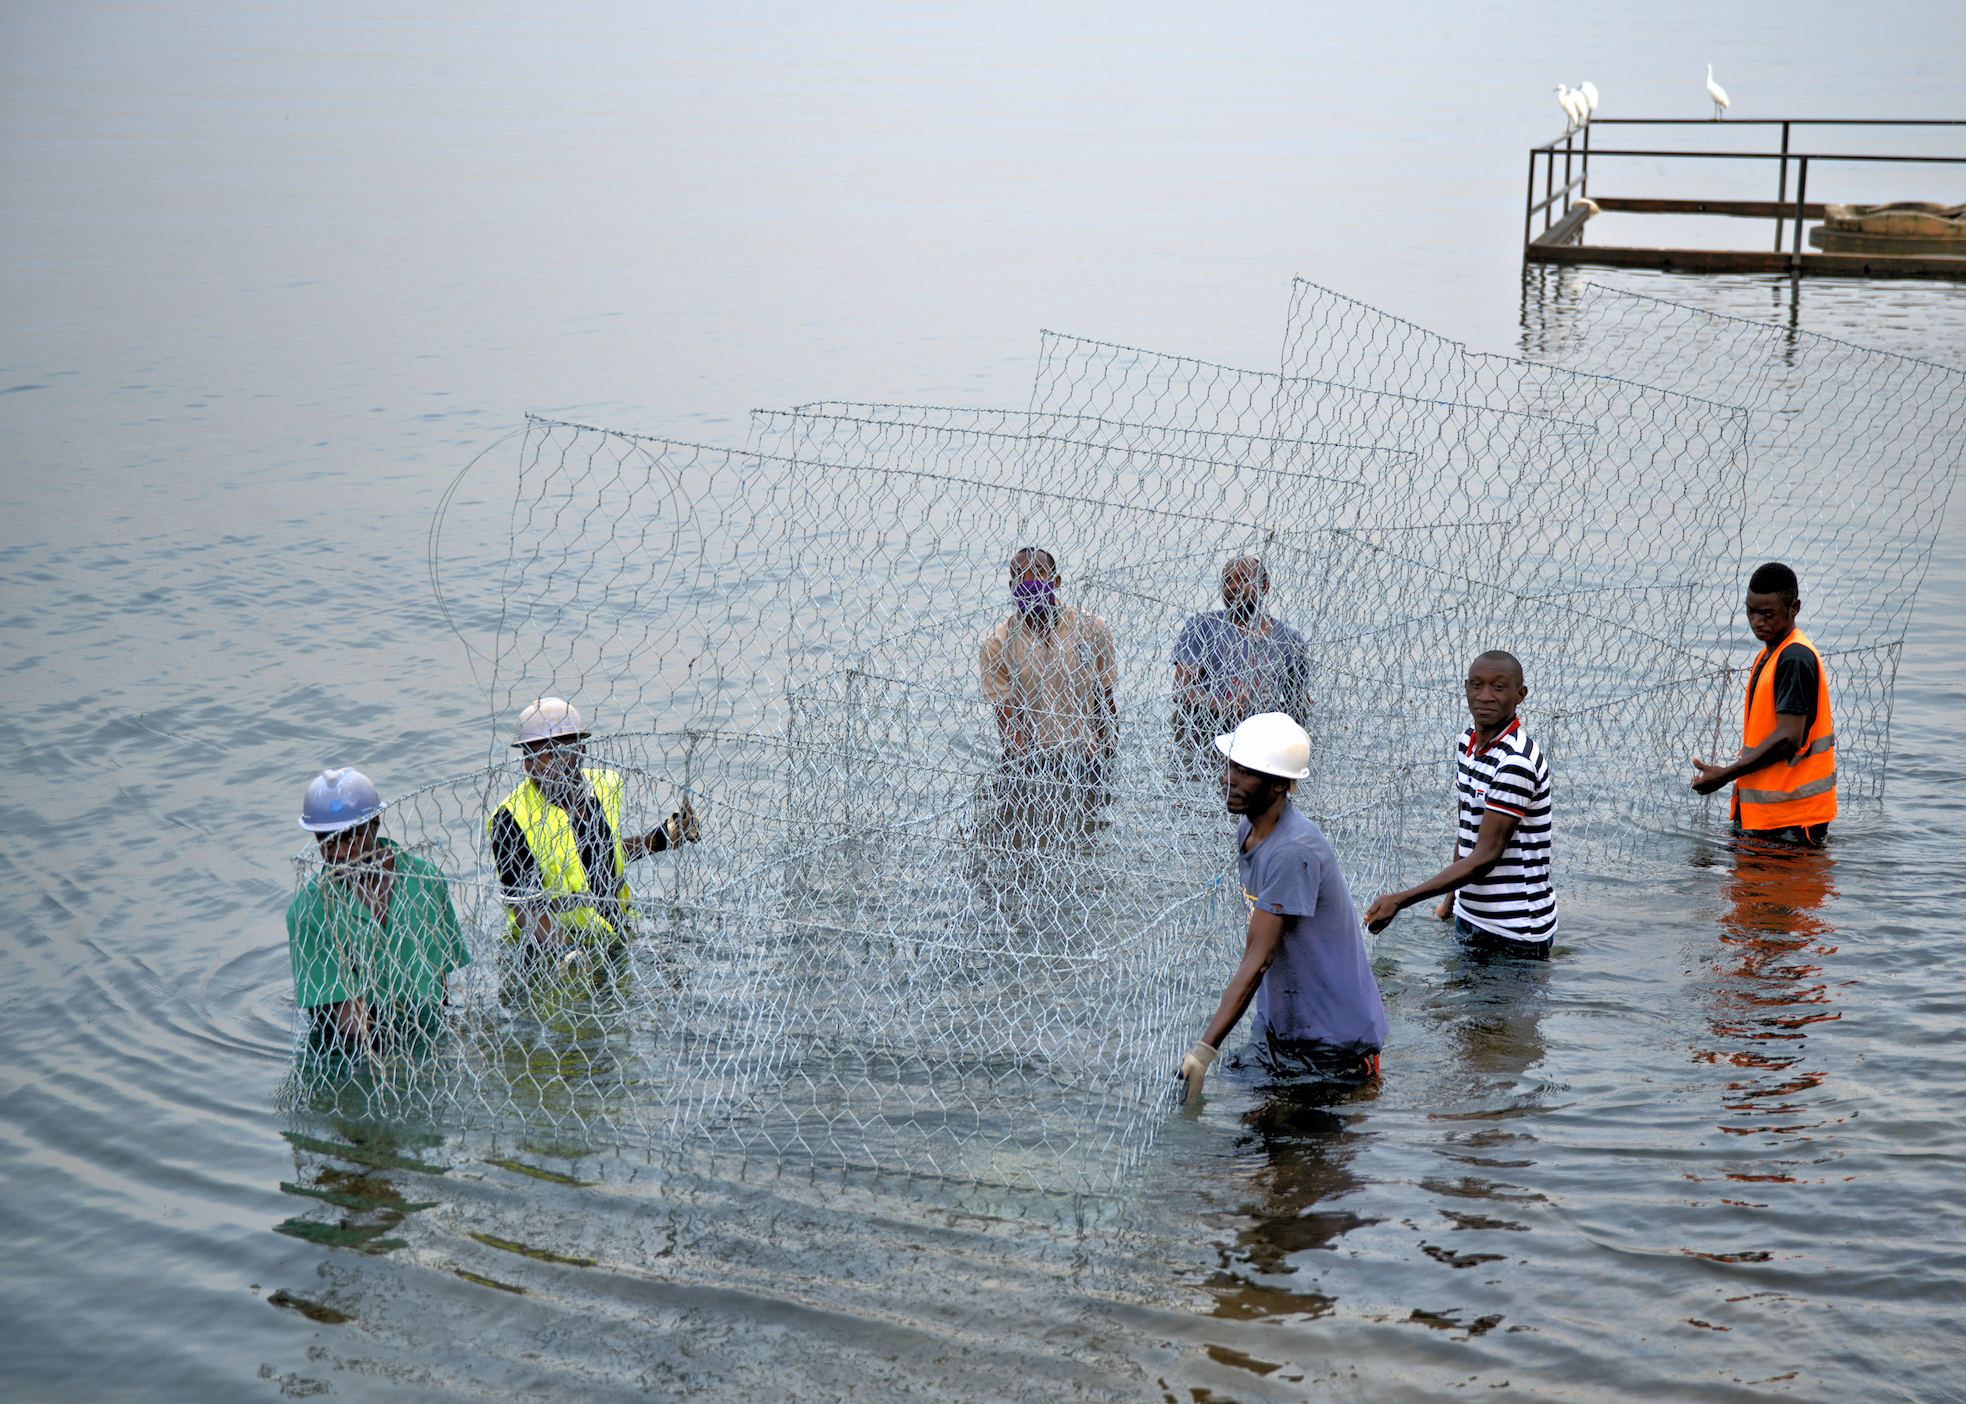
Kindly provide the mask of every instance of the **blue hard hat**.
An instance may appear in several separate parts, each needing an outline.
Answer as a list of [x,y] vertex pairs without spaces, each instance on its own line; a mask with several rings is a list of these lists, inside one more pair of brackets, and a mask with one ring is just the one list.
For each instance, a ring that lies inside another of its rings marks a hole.
[[381,813],[385,806],[374,786],[366,776],[352,768],[327,769],[310,783],[305,794],[302,813],[298,821],[301,827],[315,833],[332,833],[361,824]]

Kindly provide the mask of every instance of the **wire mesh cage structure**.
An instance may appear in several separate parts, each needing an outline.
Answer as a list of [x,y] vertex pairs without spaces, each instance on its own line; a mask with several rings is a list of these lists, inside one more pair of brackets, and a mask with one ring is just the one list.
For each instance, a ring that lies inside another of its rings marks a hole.
[[[779,837],[737,822],[747,815],[768,826],[779,796],[756,788],[775,770],[779,745],[751,738],[695,733],[590,738],[586,763],[623,778],[622,831],[654,830],[694,789],[713,790],[732,823],[703,835],[688,864],[638,864],[618,942],[570,948],[567,962],[530,962],[508,932],[507,904],[487,835],[487,817],[526,776],[516,760],[434,784],[389,803],[382,830],[444,875],[469,962],[449,962],[434,943],[394,953],[395,962],[436,978],[451,964],[446,1012],[459,1037],[393,1047],[333,1089],[343,1108],[416,1116],[455,1127],[521,1129],[534,1138],[580,1146],[598,1139],[658,1141],[703,1121],[742,1094],[754,1079],[747,1010],[730,996],[755,984],[760,951],[737,911],[725,912],[716,895],[758,867],[756,840],[780,849]],[[321,1084],[348,1070],[303,1018],[303,1084]],[[345,967],[359,973],[379,963],[361,930],[338,931]],[[307,853],[296,861],[301,887],[350,887],[327,881],[319,854]]]
[[[1785,560],[1799,575],[1805,604],[1801,622],[1830,665],[1836,719],[1839,800],[1863,802],[1882,798],[1895,673],[1917,598],[1957,475],[1966,428],[1966,377],[1957,369],[1857,346],[1833,337],[1701,311],[1642,294],[1592,287],[1588,295],[1556,312],[1544,355],[1587,369],[1609,366],[1660,386],[1703,384],[1709,394],[1744,407],[1754,448],[1752,502],[1742,558],[1744,570],[1763,560]],[[1724,637],[1714,651],[1726,657]]]
[[[455,1038],[362,1084],[449,1126],[489,1135],[1073,1194],[1114,1190],[1149,1149],[1170,1105],[1170,1074],[1233,968],[1243,924],[1215,755],[1177,706],[1174,641],[1218,600],[1226,562],[1261,560],[1264,618],[1302,638],[1300,667],[1269,700],[1306,722],[1314,758],[1294,800],[1330,835],[1358,902],[1437,868],[1451,832],[1451,748],[1466,723],[1459,672],[1476,652],[1505,647],[1522,658],[1531,690],[1523,716],[1556,770],[1558,888],[1668,832],[1719,820],[1687,787],[1686,755],[1730,751],[1747,658],[1734,623],[1746,574],[1759,559],[1787,556],[1803,575],[1811,633],[1830,660],[1842,796],[1853,808],[1882,794],[1893,670],[1957,465],[1966,400],[1959,373],[1602,290],[1585,299],[1547,364],[1482,355],[1309,283],[1294,288],[1279,367],[1255,372],[1046,332],[1030,404],[1018,411],[832,402],[755,415],[746,448],[717,448],[533,419],[520,449],[491,703],[502,724],[545,694],[574,700],[597,729],[586,763],[622,779],[624,833],[643,833],[689,798],[704,821],[701,842],[633,864],[620,943],[546,971],[518,964],[485,818],[523,778],[509,759],[395,802],[388,829],[447,878],[473,961],[451,978]],[[1081,641],[1067,765],[1006,751],[1005,695],[988,681],[1009,625],[1013,554],[1027,546],[1055,560],[1061,626]]]

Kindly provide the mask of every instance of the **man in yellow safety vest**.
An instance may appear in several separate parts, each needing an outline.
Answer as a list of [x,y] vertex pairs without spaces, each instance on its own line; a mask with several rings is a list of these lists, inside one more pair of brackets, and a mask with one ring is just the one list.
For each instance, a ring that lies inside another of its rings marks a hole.
[[1749,582],[1745,608],[1749,627],[1764,647],[1752,666],[1743,712],[1742,748],[1735,761],[1722,767],[1694,759],[1693,790],[1708,795],[1730,782],[1735,785],[1732,816],[1741,831],[1820,847],[1837,812],[1835,738],[1826,672],[1815,644],[1794,625],[1801,605],[1797,576],[1787,565],[1771,562],[1756,569]]
[[527,778],[505,797],[486,821],[506,908],[508,940],[523,945],[528,959],[577,959],[584,951],[617,951],[630,937],[631,895],[625,872],[627,863],[699,838],[699,828],[687,801],[661,825],[645,834],[622,836],[623,784],[621,776],[607,768],[584,765],[586,732],[578,711],[564,700],[548,696],[521,713],[513,746],[520,751]]

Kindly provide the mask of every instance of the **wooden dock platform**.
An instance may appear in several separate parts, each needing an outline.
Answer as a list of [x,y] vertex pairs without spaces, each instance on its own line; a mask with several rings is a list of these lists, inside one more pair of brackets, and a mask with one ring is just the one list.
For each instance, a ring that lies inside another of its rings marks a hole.
[[[1524,262],[1632,267],[1691,273],[1769,273],[1805,276],[1966,279],[1966,253],[1837,253],[1803,249],[1805,224],[1826,218],[1826,203],[1806,200],[1810,169],[1865,162],[1911,166],[1966,166],[1966,157],[1806,152],[1791,150],[1792,127],[1962,128],[1963,121],[1791,119],[1748,119],[1716,124],[1705,119],[1603,118],[1530,150],[1524,233]],[[1778,186],[1775,200],[1664,199],[1594,195],[1590,192],[1592,158],[1758,161],[1777,162]],[[1586,222],[1596,214],[1608,212],[1721,216],[1774,222],[1774,247],[1762,250],[1678,248],[1590,244],[1583,241]],[[1780,126],[1779,151],[1642,150],[1591,146],[1592,129],[1613,126],[1697,126],[1709,129]],[[1544,230],[1531,234],[1537,214],[1544,215]],[[1796,175],[1794,199],[1788,193],[1791,165]],[[1956,182],[1963,172],[1933,172]],[[1544,190],[1538,199],[1538,174]],[[1785,232],[1793,235],[1785,250]]]

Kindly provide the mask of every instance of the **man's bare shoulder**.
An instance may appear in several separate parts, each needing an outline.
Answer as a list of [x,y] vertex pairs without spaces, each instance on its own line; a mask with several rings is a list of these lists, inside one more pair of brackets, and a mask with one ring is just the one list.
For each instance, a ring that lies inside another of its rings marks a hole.
[[1061,632],[1072,632],[1081,630],[1096,635],[1102,634],[1110,636],[1110,629],[1102,616],[1064,606],[1061,611]]

